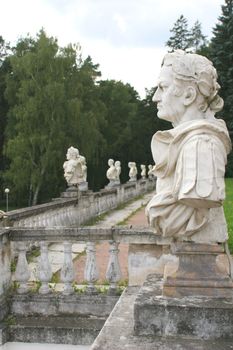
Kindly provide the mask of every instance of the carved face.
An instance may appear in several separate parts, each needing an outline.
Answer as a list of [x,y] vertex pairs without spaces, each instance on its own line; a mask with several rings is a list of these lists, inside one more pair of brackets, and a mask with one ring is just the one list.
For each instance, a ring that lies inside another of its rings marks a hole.
[[67,160],[74,160],[78,158],[79,154],[79,153],[78,149],[72,148],[72,147],[68,149],[67,152],[66,156]]
[[171,122],[174,124],[178,124],[182,117],[185,111],[183,93],[176,93],[177,89],[177,85],[176,85],[173,72],[171,66],[162,66],[158,80],[158,86],[152,100],[157,103],[158,113],[157,112],[158,118],[166,120]]
[[115,165],[114,164],[114,160],[113,159],[109,159],[108,161],[108,165],[111,166]]

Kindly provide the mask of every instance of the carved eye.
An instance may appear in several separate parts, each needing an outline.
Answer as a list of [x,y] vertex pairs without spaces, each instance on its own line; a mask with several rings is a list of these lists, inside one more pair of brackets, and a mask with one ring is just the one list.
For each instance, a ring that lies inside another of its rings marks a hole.
[[167,87],[167,85],[163,84],[159,84],[158,88],[159,87],[163,92]]

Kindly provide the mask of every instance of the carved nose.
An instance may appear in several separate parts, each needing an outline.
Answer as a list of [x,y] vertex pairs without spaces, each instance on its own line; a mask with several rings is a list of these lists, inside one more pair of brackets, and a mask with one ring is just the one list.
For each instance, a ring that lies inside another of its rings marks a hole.
[[152,101],[156,103],[160,100],[159,93],[158,94],[158,89],[157,89],[154,94],[152,98]]

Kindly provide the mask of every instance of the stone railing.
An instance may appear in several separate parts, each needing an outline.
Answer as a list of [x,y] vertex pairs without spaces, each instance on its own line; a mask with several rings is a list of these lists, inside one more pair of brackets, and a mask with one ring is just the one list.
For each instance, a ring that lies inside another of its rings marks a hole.
[[[158,238],[148,229],[133,230],[127,227],[100,228],[94,227],[66,228],[20,228],[14,227],[3,229],[0,234],[0,334],[3,343],[7,341],[26,341],[30,335],[30,341],[39,342],[38,330],[33,333],[31,328],[26,331],[26,326],[17,326],[18,318],[20,323],[24,317],[28,325],[28,317],[36,317],[32,322],[37,322],[42,317],[46,317],[46,322],[49,321],[48,317],[56,317],[53,329],[43,333],[43,342],[52,342],[50,336],[54,329],[55,343],[59,333],[57,326],[58,318],[64,319],[64,317],[73,317],[73,323],[80,315],[87,317],[101,317],[99,325],[102,324],[111,311],[118,299],[118,283],[121,277],[120,266],[118,256],[120,243],[126,243],[130,245],[143,246],[143,260],[145,265],[145,246],[155,247],[155,243],[158,243]],[[75,278],[74,263],[72,259],[72,247],[74,243],[86,243],[86,259],[83,279],[87,283],[81,295],[78,291],[77,286],[74,282]],[[96,245],[105,242],[109,242],[109,256],[106,268],[106,279],[109,283],[107,294],[101,295],[96,285],[98,278],[98,268],[96,260]],[[60,291],[51,287],[52,270],[48,252],[50,243],[62,242],[63,248],[61,252],[63,263],[60,270]],[[27,249],[35,242],[39,242],[39,249],[37,282],[30,282],[31,265],[28,261]],[[90,331],[87,343],[91,343],[100,330]],[[5,321],[13,316],[15,324],[1,328]],[[17,257],[12,261],[11,249],[12,243],[18,251]],[[79,341],[83,344],[87,341],[81,337],[78,341],[75,337],[71,342],[75,344]],[[70,335],[66,335],[61,341],[67,342]],[[131,271],[136,272],[128,266],[129,278]],[[149,264],[154,263],[150,258]],[[69,334],[73,334],[72,327]],[[145,271],[139,270],[145,275]],[[135,249],[133,255],[135,260]]]
[[50,243],[62,242],[63,246],[63,265],[61,268],[61,282],[64,286],[62,293],[68,295],[74,293],[74,268],[72,258],[72,243],[86,243],[86,259],[83,279],[87,282],[86,292],[89,294],[96,293],[95,283],[98,279],[98,267],[96,261],[96,243],[100,244],[105,241],[109,241],[109,259],[106,271],[106,279],[109,283],[109,293],[114,294],[117,288],[117,284],[121,277],[121,273],[118,258],[118,247],[119,243],[138,244],[154,244],[159,240],[151,231],[142,229],[136,230],[120,227],[108,228],[85,227],[77,228],[13,228],[3,231],[1,236],[2,258],[2,269],[1,276],[5,276],[0,289],[3,292],[8,287],[11,280],[11,275],[9,270],[10,256],[10,243],[14,242],[14,245],[18,251],[18,257],[14,275],[14,279],[17,293],[23,294],[29,291],[30,287],[29,279],[31,274],[27,260],[28,245],[39,241],[40,258],[38,260],[38,271],[37,275],[40,285],[39,294],[47,294],[51,292],[49,285],[52,277],[52,271],[48,254],[48,247]]
[[115,208],[119,205],[127,201],[154,189],[155,187],[155,181],[147,179],[142,181],[142,179],[135,182],[129,182],[123,185],[108,189],[104,189],[99,192],[88,191],[79,195],[80,196],[69,198],[59,198],[49,203],[34,206],[8,212],[8,219],[1,221],[1,226],[34,227],[56,227],[54,226],[65,227],[79,226],[92,218]]

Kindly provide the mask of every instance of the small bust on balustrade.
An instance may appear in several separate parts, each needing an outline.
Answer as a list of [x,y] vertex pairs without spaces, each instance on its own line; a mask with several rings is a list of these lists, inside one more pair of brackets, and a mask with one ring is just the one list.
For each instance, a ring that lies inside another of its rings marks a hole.
[[156,132],[152,139],[151,147],[155,165],[153,172],[157,178],[156,193],[147,206],[146,211],[150,224],[156,234],[181,240],[189,240],[199,243],[224,242],[228,239],[226,223],[222,205],[225,195],[225,187],[224,178],[227,155],[231,149],[231,144],[228,132],[224,121],[215,117],[216,112],[220,111],[223,106],[223,100],[218,94],[220,86],[217,81],[217,73],[211,61],[200,55],[188,53],[181,50],[176,51],[165,55],[157,84],[157,89],[152,99],[157,104],[158,112],[157,116],[172,123],[173,128],[169,130]]
[[79,187],[82,183],[86,182],[86,178],[87,170],[85,157],[81,156],[78,149],[71,146],[67,151],[66,157],[67,161],[64,162],[63,166],[64,172],[64,176],[67,182],[69,188],[70,187]]
[[117,185],[118,177],[118,172],[116,168],[115,163],[113,159],[109,159],[108,161],[108,165],[109,167],[106,173],[106,176],[109,181],[107,187],[113,187]]
[[117,177],[116,182],[119,186],[120,183],[120,179],[121,169],[121,162],[120,161],[116,161],[115,163],[115,167],[117,171]]
[[141,177],[142,179],[146,179],[146,166],[142,164],[140,165],[141,171]]
[[138,171],[137,170],[136,163],[134,162],[129,162],[128,165],[129,169],[130,167],[129,176],[129,181],[131,182],[133,182],[137,181],[137,175]]

